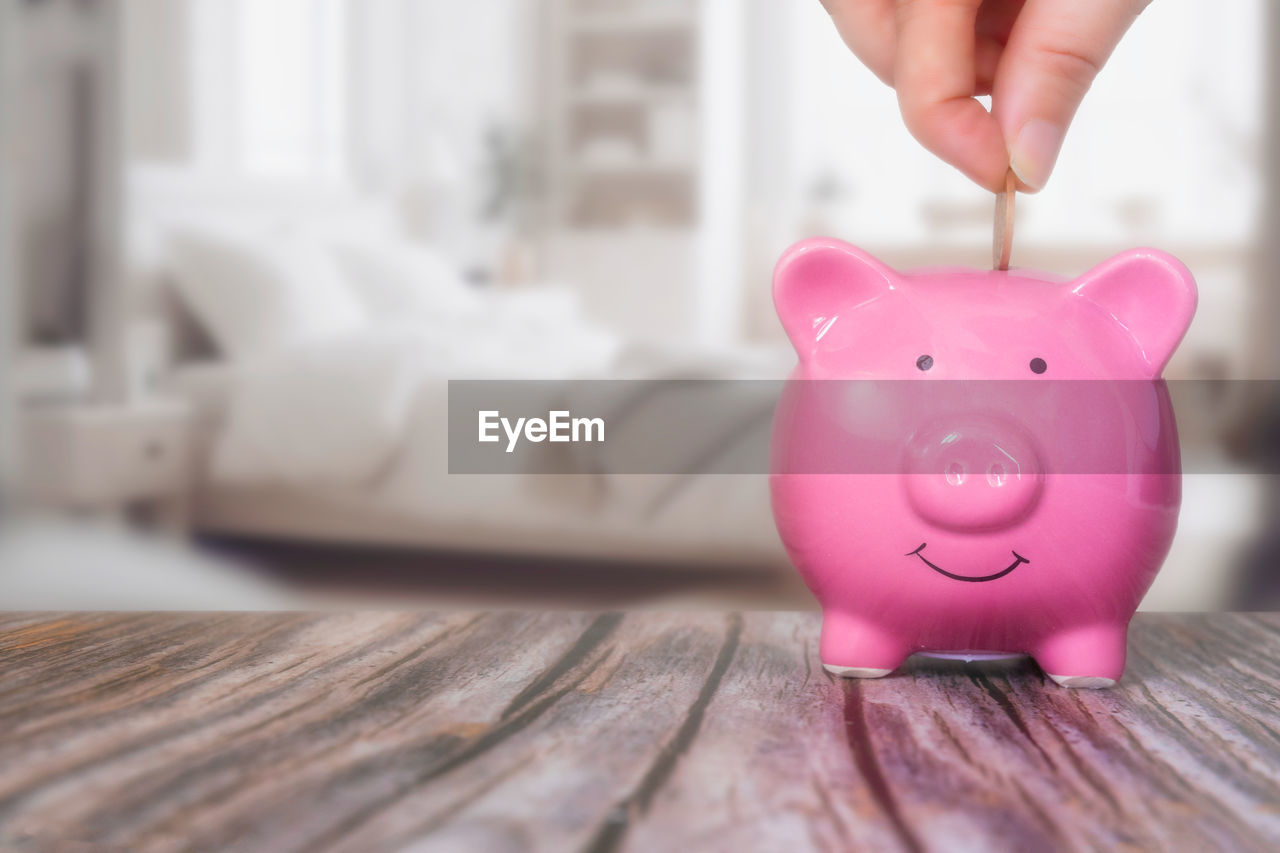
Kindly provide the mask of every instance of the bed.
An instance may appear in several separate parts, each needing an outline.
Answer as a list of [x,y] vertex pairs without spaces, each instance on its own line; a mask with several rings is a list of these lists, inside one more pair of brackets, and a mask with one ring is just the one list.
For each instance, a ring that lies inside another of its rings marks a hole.
[[607,378],[621,375],[660,376],[667,372],[747,378],[782,376],[790,357],[777,351],[703,352],[638,345],[590,322],[569,289],[533,285],[513,291],[478,292],[464,284],[446,259],[403,234],[390,207],[341,188],[229,182],[151,170],[134,174],[130,182],[130,274],[139,314],[168,328],[172,353],[156,382],[163,392],[187,400],[194,414],[195,475],[189,501],[191,526],[200,533],[336,543],[692,565],[772,568],[786,564],[769,516],[767,489],[763,476],[601,475],[566,469],[564,474],[450,475],[446,456],[448,378]]

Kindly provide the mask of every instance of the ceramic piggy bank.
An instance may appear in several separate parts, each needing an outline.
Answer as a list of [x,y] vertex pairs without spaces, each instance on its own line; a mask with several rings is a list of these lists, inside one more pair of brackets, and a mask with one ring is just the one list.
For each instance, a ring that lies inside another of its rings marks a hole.
[[1190,324],[1197,300],[1193,278],[1181,263],[1154,250],[1130,250],[1070,282],[1035,272],[952,269],[898,272],[842,241],[818,239],[797,244],[780,260],[773,283],[776,309],[800,360],[775,414],[771,466],[772,505],[781,540],[823,609],[820,655],[827,670],[848,677],[884,677],[914,653],[973,658],[1029,653],[1057,683],[1074,687],[1109,687],[1123,674],[1128,624],[1166,555],[1175,531],[1181,495],[1180,456],[1172,410],[1161,372]]

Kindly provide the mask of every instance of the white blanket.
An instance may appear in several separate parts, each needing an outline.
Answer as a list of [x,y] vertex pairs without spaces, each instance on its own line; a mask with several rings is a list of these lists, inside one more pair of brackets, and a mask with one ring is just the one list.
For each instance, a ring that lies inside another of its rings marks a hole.
[[349,486],[366,484],[387,466],[404,439],[414,405],[439,405],[437,417],[443,431],[446,414],[443,388],[447,379],[558,379],[607,375],[621,347],[617,338],[570,316],[529,311],[529,305],[494,299],[480,317],[415,317],[394,325],[382,325],[274,354],[247,367],[232,392],[227,422],[215,446],[211,476],[218,482],[240,485]]

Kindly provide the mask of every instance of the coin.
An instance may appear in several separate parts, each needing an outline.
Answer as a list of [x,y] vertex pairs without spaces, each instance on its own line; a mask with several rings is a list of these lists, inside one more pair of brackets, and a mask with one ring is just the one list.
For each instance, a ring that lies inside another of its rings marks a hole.
[[1014,207],[1016,195],[1016,178],[1011,168],[1007,173],[1004,191],[996,194],[995,205],[993,243],[993,266],[995,270],[1008,271],[1010,264],[1014,223]]

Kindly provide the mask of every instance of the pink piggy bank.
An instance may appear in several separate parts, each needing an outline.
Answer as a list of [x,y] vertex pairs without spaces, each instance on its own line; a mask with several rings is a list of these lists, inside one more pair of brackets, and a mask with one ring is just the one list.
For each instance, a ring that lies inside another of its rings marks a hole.
[[800,359],[775,414],[771,462],[772,509],[782,542],[823,609],[820,656],[828,672],[849,677],[884,677],[915,653],[972,658],[1030,653],[1054,681],[1069,687],[1109,687],[1122,676],[1129,623],[1169,550],[1181,501],[1181,470],[1176,428],[1162,371],[1191,322],[1197,299],[1193,278],[1180,262],[1155,250],[1130,250],[1071,282],[1029,271],[928,270],[901,274],[840,240],[814,239],[791,248],[778,263],[774,283],[775,307]]

